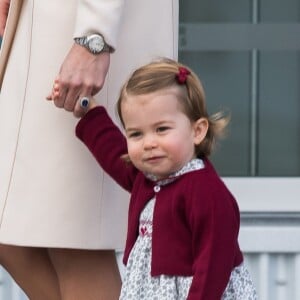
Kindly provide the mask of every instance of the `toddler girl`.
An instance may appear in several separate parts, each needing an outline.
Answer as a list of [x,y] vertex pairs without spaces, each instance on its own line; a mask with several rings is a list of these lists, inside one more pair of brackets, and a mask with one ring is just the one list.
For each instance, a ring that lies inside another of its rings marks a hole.
[[117,105],[118,112],[125,134],[125,138],[117,126],[113,124],[104,107],[98,105],[91,99],[81,103],[88,108],[80,111],[78,106],[74,113],[85,114],[77,125],[76,134],[86,145],[106,172],[110,174],[124,189],[131,193],[129,211],[127,239],[123,261],[126,266],[126,272],[120,297],[121,300],[135,299],[156,300],[208,300],[231,299],[247,300],[258,299],[250,277],[243,263],[243,257],[238,244],[239,222],[239,211],[236,201],[216,172],[208,159],[217,137],[221,135],[228,121],[223,114],[207,115],[203,88],[195,73],[185,66],[171,60],[164,59],[144,66],[136,70],[122,88]]

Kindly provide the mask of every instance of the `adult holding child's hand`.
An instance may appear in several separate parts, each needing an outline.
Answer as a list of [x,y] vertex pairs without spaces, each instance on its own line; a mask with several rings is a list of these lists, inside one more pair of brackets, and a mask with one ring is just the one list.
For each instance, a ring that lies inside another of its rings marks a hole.
[[[79,45],[74,44],[65,59],[60,69],[59,76],[59,94],[56,95],[55,104],[58,107],[62,107],[68,111],[74,111],[75,105],[80,96],[84,95],[87,96],[93,96],[99,92],[103,86],[110,62],[110,53],[106,52],[96,55],[89,52],[84,48]],[[51,95],[48,95],[47,99],[51,100]]]
[[[92,98],[113,113],[122,82],[136,66],[152,58],[162,56],[177,57],[178,0],[66,0],[0,0],[0,30],[12,33],[11,39],[5,39],[2,45],[11,50],[6,60],[1,55],[0,74],[4,74],[3,81],[0,80],[0,138],[1,142],[0,153],[0,263],[11,275],[31,300],[99,299],[114,300],[119,296],[121,281],[114,250],[124,250],[127,227],[128,194],[118,187],[110,177],[97,167],[86,149],[73,135],[76,121],[71,114],[66,114],[62,110],[73,112],[78,118],[87,111],[79,106],[83,97]],[[57,94],[53,100],[52,92],[56,77],[58,81]],[[160,30],[155,32],[155,20],[160,20]],[[60,110],[46,102],[45,98],[53,101]],[[11,9],[7,23],[8,2]],[[91,99],[87,108],[91,108]]]
[[[84,116],[90,109],[92,109],[98,105],[95,99],[91,96],[80,96],[75,102],[74,108],[73,109],[73,113],[76,118],[80,118]],[[57,77],[54,82],[51,94],[47,98],[48,100],[52,100],[57,107],[62,107],[58,104],[60,101],[60,97],[59,99],[60,91],[60,82],[59,77]]]

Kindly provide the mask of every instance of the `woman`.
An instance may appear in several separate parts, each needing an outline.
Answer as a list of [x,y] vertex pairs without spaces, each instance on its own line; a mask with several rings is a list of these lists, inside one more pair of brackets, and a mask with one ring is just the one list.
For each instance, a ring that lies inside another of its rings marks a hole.
[[[0,137],[2,141],[0,153],[0,244],[0,262],[23,289],[30,299],[117,299],[120,288],[120,279],[114,253],[114,249],[123,249],[126,230],[127,194],[119,189],[104,173],[97,168],[84,147],[70,133],[74,127],[74,119],[57,110],[44,100],[51,91],[54,79],[58,75],[63,83],[59,105],[72,111],[76,100],[82,97],[97,94],[96,98],[112,112],[120,86],[131,70],[145,61],[157,56],[176,57],[178,8],[177,1],[141,0],[75,0],[63,1],[59,0],[45,1],[23,0],[3,79],[0,96]],[[72,39],[85,37],[95,33],[101,34],[111,51],[94,54]],[[12,28],[6,27],[2,47],[8,47],[7,37]],[[19,15],[10,10],[7,25],[13,24],[9,18]],[[16,3],[11,0],[10,8]],[[5,22],[2,17],[0,24]]]

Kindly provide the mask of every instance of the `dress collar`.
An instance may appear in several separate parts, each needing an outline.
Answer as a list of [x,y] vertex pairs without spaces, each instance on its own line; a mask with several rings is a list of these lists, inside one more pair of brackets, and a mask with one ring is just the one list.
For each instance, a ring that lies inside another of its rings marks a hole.
[[152,174],[145,174],[146,177],[150,180],[156,182],[156,185],[162,186],[170,183],[176,180],[176,179],[184,174],[194,171],[202,169],[205,167],[203,160],[198,158],[195,158],[190,161],[179,170],[173,173],[168,177],[164,179],[159,180],[158,181],[156,176]]

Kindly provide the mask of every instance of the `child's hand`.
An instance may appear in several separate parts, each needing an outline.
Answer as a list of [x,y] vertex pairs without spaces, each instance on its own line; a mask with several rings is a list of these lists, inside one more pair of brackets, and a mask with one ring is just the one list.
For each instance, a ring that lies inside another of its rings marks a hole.
[[45,98],[50,101],[53,100],[55,103],[55,99],[57,99],[59,95],[59,79],[57,76],[54,81],[54,83],[52,89],[51,94],[50,94]]
[[[87,112],[98,105],[95,100],[95,99],[90,96],[81,96],[76,102],[73,111],[74,116],[78,118],[80,118],[84,116]],[[47,100],[52,100],[57,107],[63,108],[57,102],[59,98],[59,78],[57,77],[54,81],[54,82],[51,94],[46,97]],[[68,111],[70,111],[69,108]]]

